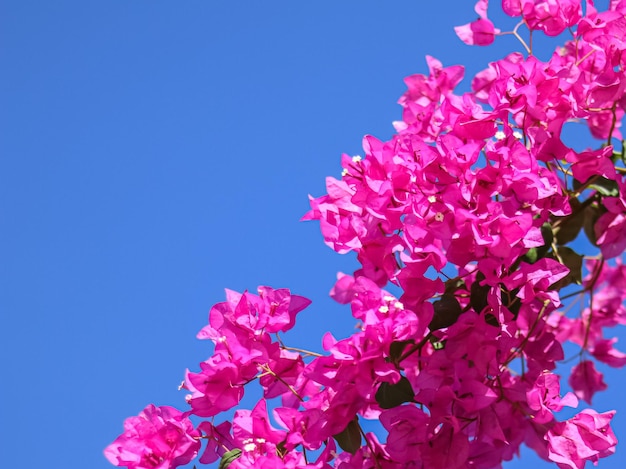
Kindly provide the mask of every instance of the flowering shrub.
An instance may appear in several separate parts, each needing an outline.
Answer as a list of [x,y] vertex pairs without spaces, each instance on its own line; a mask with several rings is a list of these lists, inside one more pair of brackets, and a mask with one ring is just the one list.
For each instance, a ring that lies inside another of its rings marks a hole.
[[[616,339],[605,336],[607,329],[626,322],[626,269],[620,258],[626,247],[626,168],[620,128],[626,105],[626,0],[612,0],[607,11],[599,11],[587,0],[503,0],[503,12],[521,21],[512,32],[501,32],[487,16],[487,0],[477,1],[478,20],[455,29],[466,44],[489,45],[501,34],[515,34],[528,54],[510,53],[473,77],[471,93],[454,94],[463,76],[463,66],[444,67],[438,60],[427,56],[429,74],[406,77],[407,92],[400,98],[402,120],[394,123],[396,134],[387,142],[368,135],[363,139],[364,158],[342,156],[342,179],[327,178],[327,194],[313,199],[305,220],[318,220],[327,245],[339,253],[355,252],[361,267],[351,275],[340,274],[330,296],[349,307],[360,328],[343,341],[326,334],[322,340],[324,356],[288,347],[280,338],[310,301],[286,290],[260,286],[256,294],[227,291],[225,302],[215,305],[198,337],[215,343],[214,354],[185,376],[188,411],[152,406],[126,421],[124,434],[104,451],[113,464],[135,468],[174,468],[188,463],[200,452],[199,464],[220,461],[220,468],[376,468],[495,468],[516,455],[522,442],[561,468],[579,468],[614,453],[617,441],[609,425],[614,413],[585,409],[563,421],[556,414],[565,407],[578,407],[580,399],[590,404],[595,393],[607,387],[594,361],[617,367],[626,365],[626,355],[615,348]],[[537,59],[518,31],[523,26],[532,34],[559,35],[568,30],[571,38],[546,61]],[[565,122],[583,123],[602,144],[578,153],[560,138]],[[568,380],[572,392],[561,394],[561,379],[554,369],[564,358],[563,343],[569,341],[581,349]],[[256,381],[264,394],[252,410],[237,409],[233,418],[217,424],[215,418],[238,405],[247,386]],[[584,234],[598,254],[580,254],[571,243]],[[583,306],[577,314],[565,313],[564,301],[577,296]],[[380,433],[364,433],[364,420],[380,421]],[[397,286],[398,297],[383,289],[390,284]],[[194,427],[188,416],[207,418]],[[274,424],[267,413],[270,399]]]

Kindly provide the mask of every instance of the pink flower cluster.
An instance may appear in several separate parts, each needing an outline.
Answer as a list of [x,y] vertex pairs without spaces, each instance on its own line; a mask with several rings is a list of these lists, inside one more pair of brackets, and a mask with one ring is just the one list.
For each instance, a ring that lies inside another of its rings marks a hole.
[[[322,340],[324,355],[285,346],[279,333],[287,332],[310,301],[285,290],[260,287],[257,294],[227,291],[227,301],[215,305],[198,337],[214,342],[214,352],[196,372],[187,371],[184,384],[191,415],[206,418],[195,429],[184,414],[167,407],[151,408],[126,422],[125,433],[104,451],[111,462],[133,468],[171,468],[190,462],[206,439],[200,463],[209,464],[221,458],[221,467],[310,469],[495,468],[518,454],[522,442],[561,468],[580,468],[614,452],[617,441],[609,425],[614,413],[584,409],[570,419],[560,420],[558,414],[564,407],[576,407],[607,386],[594,361],[617,367],[626,365],[626,354],[614,348],[617,339],[605,337],[606,329],[626,323],[626,269],[620,258],[626,248],[626,175],[624,148],[615,148],[626,105],[626,0],[612,0],[607,11],[598,11],[588,0],[542,0],[504,0],[503,12],[522,21],[513,31],[529,54],[512,53],[473,77],[471,93],[454,94],[464,75],[462,66],[444,67],[437,59],[426,57],[430,74],[407,77],[407,91],[399,100],[404,112],[389,142],[365,136],[362,157],[342,156],[342,179],[327,178],[327,194],[312,201],[304,220],[318,220],[327,245],[339,253],[355,252],[361,267],[351,275],[340,274],[330,296],[349,306],[360,327],[348,338],[338,339],[327,333]],[[455,29],[466,44],[488,45],[501,33],[487,16],[488,0],[477,1],[478,20]],[[572,37],[545,62],[537,58],[519,35],[519,26],[554,37],[569,30]],[[575,150],[562,141],[563,126],[585,122],[593,137],[606,141],[599,149]],[[562,393],[557,366],[565,357],[562,344],[568,340],[580,347],[580,357],[568,377],[572,392]],[[236,410],[233,418],[216,425],[214,417],[237,406],[251,382],[258,382],[264,394],[252,410]],[[578,254],[570,245],[584,234],[600,253],[594,256]],[[580,315],[565,314],[564,301],[575,296],[583,300]],[[365,433],[365,421],[380,422],[380,431]],[[384,290],[391,284],[400,295]]]
[[124,466],[130,469],[162,469],[173,468],[186,464],[196,456],[200,448],[200,432],[194,428],[187,414],[167,406],[157,407],[149,405],[136,417],[129,417],[124,424],[125,432],[106,448],[105,455],[112,464],[119,466]]

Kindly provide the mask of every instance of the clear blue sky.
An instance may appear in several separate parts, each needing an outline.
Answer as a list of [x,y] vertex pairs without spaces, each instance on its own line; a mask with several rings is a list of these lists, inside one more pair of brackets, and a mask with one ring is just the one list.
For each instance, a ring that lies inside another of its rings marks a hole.
[[[326,297],[338,270],[353,271],[354,257],[337,255],[323,244],[317,224],[298,221],[308,208],[307,194],[322,195],[326,175],[340,175],[340,153],[358,154],[364,133],[388,139],[401,112],[396,101],[404,90],[402,79],[409,74],[427,72],[423,56],[430,53],[448,65],[465,63],[471,75],[518,45],[508,36],[487,49],[465,47],[455,36],[452,27],[474,19],[473,1],[373,0],[312,1],[0,0],[0,366],[0,459],[2,467],[28,469],[108,469],[102,451],[121,431],[124,418],[138,413],[147,404],[184,406],[184,393],[176,391],[186,367],[194,369],[209,355],[209,344],[195,340],[195,333],[206,323],[209,306],[224,299],[223,287],[241,291],[262,284],[286,288],[315,300],[288,339],[293,344],[319,350],[322,333],[330,328],[341,338],[349,334],[354,324],[347,308],[336,306]],[[615,425],[618,437],[626,438],[626,405],[623,398],[624,371],[607,373],[611,390],[596,399],[600,411],[618,409]],[[626,467],[623,450],[599,466],[603,468]],[[553,467],[530,458],[506,467]]]

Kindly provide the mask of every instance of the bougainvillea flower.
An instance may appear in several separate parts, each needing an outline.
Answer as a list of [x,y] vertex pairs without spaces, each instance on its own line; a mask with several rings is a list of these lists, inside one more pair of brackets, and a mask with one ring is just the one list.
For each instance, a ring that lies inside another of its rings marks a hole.
[[151,404],[144,409],[138,416],[128,418],[124,424],[124,433],[105,449],[104,454],[111,463],[118,466],[124,466],[130,469],[172,469],[189,463],[197,454],[200,448],[200,432],[196,430],[186,414],[168,406],[157,407]]
[[589,360],[584,360],[574,366],[569,378],[569,384],[579,398],[591,404],[593,395],[597,392],[607,389],[607,386],[603,379],[603,374],[596,370],[594,363]]
[[558,464],[559,468],[583,469],[587,461],[597,464],[598,459],[614,453],[617,440],[609,424],[615,413],[614,411],[599,414],[594,409],[585,409],[572,418],[554,425],[547,433],[545,437],[548,444],[548,458]]

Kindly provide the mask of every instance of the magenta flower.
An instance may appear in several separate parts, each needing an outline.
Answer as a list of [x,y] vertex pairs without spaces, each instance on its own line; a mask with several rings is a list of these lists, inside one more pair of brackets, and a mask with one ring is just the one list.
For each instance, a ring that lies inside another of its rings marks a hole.
[[150,404],[138,416],[128,418],[124,423],[124,433],[105,449],[104,454],[111,463],[117,466],[124,466],[130,469],[172,469],[186,464],[195,458],[200,448],[200,432],[195,429],[186,414],[168,406],[156,407]]
[[454,28],[457,35],[465,44],[472,45],[477,45],[484,46],[489,45],[494,42],[496,33],[497,34],[501,31],[494,27],[493,23],[488,19],[481,18],[473,22]]
[[185,388],[193,392],[186,398],[191,406],[195,415],[206,417],[214,416],[237,405],[243,396],[244,392],[243,383],[257,374],[253,372],[242,376],[240,367],[230,361],[223,355],[214,355],[208,360],[200,364],[202,369],[200,373],[186,372]]
[[588,360],[585,360],[573,367],[569,380],[570,385],[578,397],[591,405],[593,395],[597,392],[607,389],[607,386],[603,379],[603,374],[596,370],[594,363]]
[[216,426],[208,421],[202,421],[198,427],[203,433],[203,438],[207,440],[207,444],[199,462],[203,464],[209,464],[214,462],[224,455],[227,450],[235,447],[230,432],[232,424],[227,421]]
[[609,424],[616,411],[607,412],[600,414],[591,409],[585,409],[569,420],[555,424],[545,437],[548,444],[548,453],[549,459],[557,463],[560,469],[583,469],[587,460],[597,464],[598,460],[614,453],[617,440]]
[[578,399],[571,393],[567,393],[562,399],[560,395],[560,377],[548,371],[544,371],[537,379],[532,389],[527,392],[527,398],[528,406],[535,412],[534,417],[534,421],[538,423],[547,423],[554,420],[553,412],[561,411],[564,406],[577,407],[578,403]]
[[427,414],[413,405],[408,405],[394,408],[385,411],[381,414],[380,419],[381,423],[389,433],[386,448],[387,451],[394,460],[400,463],[410,463],[408,462],[419,460],[421,455],[421,448],[428,442],[428,430],[429,418]]
[[542,30],[547,36],[556,36],[562,33],[566,28],[577,24],[581,19],[582,13],[581,0],[503,0],[502,5],[504,12],[511,16],[522,16],[531,29]]
[[596,359],[613,367],[623,367],[626,363],[626,354],[614,348],[613,344],[617,342],[617,338],[612,338],[614,339],[599,340],[595,342],[591,351],[592,354]]
[[[212,463],[229,451],[223,462],[233,469],[340,469],[461,468],[490,469],[514,458],[523,443],[562,469],[579,469],[615,452],[616,439],[609,426],[614,413],[584,410],[568,421],[558,422],[554,414],[608,387],[591,358],[617,368],[626,365],[626,354],[614,348],[615,340],[605,336],[606,328],[626,323],[626,267],[619,258],[626,248],[626,156],[619,153],[620,128],[626,109],[626,0],[610,0],[607,12],[598,12],[591,0],[586,0],[584,19],[580,0],[501,0],[503,12],[522,19],[513,32],[529,55],[513,52],[474,76],[471,92],[454,93],[464,74],[463,66],[444,67],[437,59],[427,56],[429,76],[418,74],[404,79],[408,89],[400,99],[403,120],[393,123],[397,133],[386,141],[368,135],[362,140],[363,156],[341,156],[342,178],[326,178],[326,195],[313,199],[304,220],[319,220],[325,243],[339,253],[355,252],[359,266],[351,275],[339,274],[330,296],[349,307],[358,327],[346,337],[337,339],[328,331],[322,339],[323,353],[298,349],[278,334],[289,330],[310,301],[286,290],[260,286],[256,293],[227,291],[227,300],[210,309],[208,323],[197,336],[214,342],[213,354],[200,365],[200,372],[186,372],[187,403],[196,417],[211,417],[194,429],[184,414],[169,408],[150,408],[125,423],[126,432],[104,452],[113,463],[136,469],[168,469],[188,462],[197,452],[200,438],[208,440],[200,463]],[[500,33],[487,16],[488,0],[477,0],[477,20],[455,29],[466,44],[487,45]],[[571,28],[573,37],[544,62],[521,37],[523,26],[553,36]],[[592,136],[605,140],[601,148],[575,152],[561,137],[565,125],[585,122]],[[564,341],[576,344],[586,359],[573,368],[568,381],[574,392],[561,396],[560,377],[553,372],[565,357]],[[264,394],[252,410],[237,409],[232,420],[215,426],[212,417],[239,405],[247,386],[259,386]],[[586,253],[566,247],[583,232],[603,254],[582,264]],[[383,444],[359,427],[366,420],[379,420],[387,434]],[[577,296],[588,297],[574,317],[569,306]],[[583,283],[580,292],[560,292],[571,283]],[[303,450],[318,451],[314,463]],[[274,429],[268,408],[281,428]]]
[[487,18],[487,12],[488,0],[479,0],[475,6],[475,12],[479,15],[479,19],[475,21],[462,26],[458,26],[454,28],[457,35],[463,42],[469,45],[476,45],[485,46],[494,42],[495,36],[501,31],[494,27],[493,23]]

